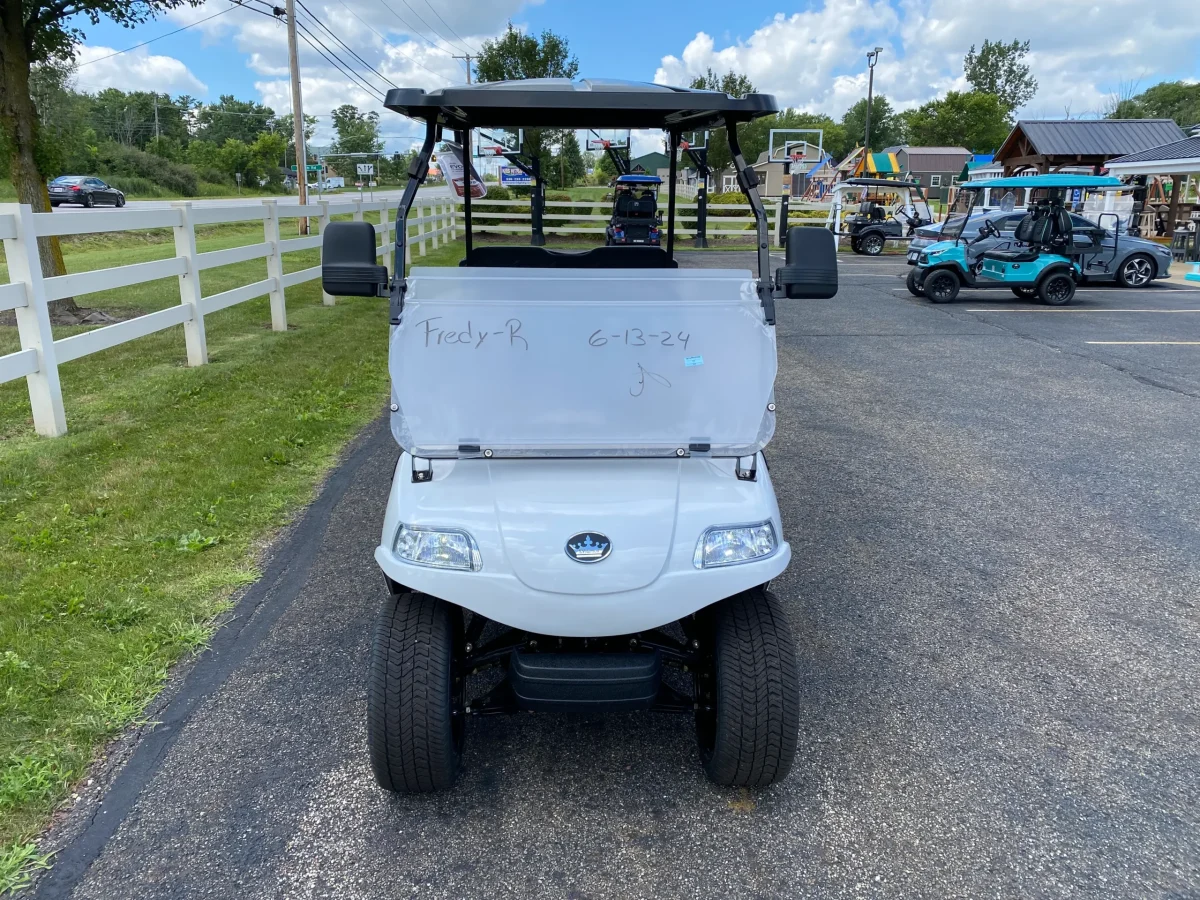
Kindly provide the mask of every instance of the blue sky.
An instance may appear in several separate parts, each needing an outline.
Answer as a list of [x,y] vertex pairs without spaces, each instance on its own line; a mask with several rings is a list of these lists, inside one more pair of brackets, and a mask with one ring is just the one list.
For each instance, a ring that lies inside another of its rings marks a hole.
[[[507,20],[534,33],[548,28],[567,38],[584,74],[681,84],[707,67],[746,72],[760,89],[775,93],[782,103],[838,116],[866,92],[865,52],[876,45],[885,48],[876,72],[876,87],[902,109],[964,87],[960,62],[969,46],[986,38],[1032,40],[1031,64],[1042,88],[1023,114],[1030,117],[1097,116],[1121,89],[1200,75],[1200,19],[1191,0],[1085,0],[996,0],[968,4],[958,0],[723,0],[692,0],[679,4],[609,0],[605,3],[555,0],[303,0],[312,14],[383,74],[366,80],[382,90],[385,78],[404,86],[436,87],[464,80],[463,66],[450,57],[502,31]],[[163,90],[214,101],[222,92],[265,102],[282,113],[290,108],[284,30],[269,16],[230,6],[228,0],[209,0],[204,6],[177,11],[132,31],[105,22],[89,27],[76,82],[85,91],[108,86]],[[323,115],[343,101],[381,110],[378,100],[302,44],[301,57],[306,111]],[[407,146],[412,127],[384,110],[384,131],[392,148]],[[216,18],[132,52],[105,59],[98,58],[216,13]],[[333,39],[310,22],[314,32],[334,47]],[[323,121],[317,141],[328,135]]]

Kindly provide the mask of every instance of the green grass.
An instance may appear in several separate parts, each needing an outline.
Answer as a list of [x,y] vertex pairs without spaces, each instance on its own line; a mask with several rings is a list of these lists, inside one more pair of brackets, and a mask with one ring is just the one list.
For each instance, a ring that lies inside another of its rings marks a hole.
[[[347,441],[381,411],[387,395],[385,300],[342,299],[332,308],[321,306],[318,284],[312,282],[288,290],[289,331],[273,333],[266,297],[205,317],[211,364],[188,369],[180,326],[65,365],[61,371],[69,434],[53,441],[34,436],[24,380],[0,385],[0,894],[16,889],[46,858],[36,849],[35,837],[107,740],[138,719],[165,681],[172,663],[204,646],[236,590],[258,578],[258,558],[272,535],[305,505]],[[167,231],[135,235],[97,235],[63,242],[68,271],[75,272],[172,256],[175,248]],[[81,304],[124,313],[153,311],[178,303],[177,279],[76,298]],[[199,230],[201,251],[262,241],[262,225],[225,225]],[[265,260],[202,272],[204,292],[211,293],[265,277]],[[287,272],[317,264],[316,250],[286,256]],[[425,264],[450,264],[462,250],[445,246],[423,258]],[[14,327],[0,327],[0,355],[19,347]],[[83,330],[61,327],[58,337]]]

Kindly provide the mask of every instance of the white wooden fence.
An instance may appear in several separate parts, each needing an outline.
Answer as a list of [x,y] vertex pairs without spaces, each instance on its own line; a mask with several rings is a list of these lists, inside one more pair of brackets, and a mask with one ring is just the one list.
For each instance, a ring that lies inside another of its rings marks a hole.
[[[320,265],[284,274],[283,254],[320,247],[321,232],[333,216],[348,214],[361,221],[368,212],[380,215],[374,230],[384,238],[377,252],[391,269],[395,224],[389,218],[394,201],[325,201],[304,205],[268,201],[227,206],[172,203],[170,208],[35,214],[29,205],[0,204],[0,236],[3,240],[10,282],[0,285],[0,311],[14,310],[22,349],[0,357],[0,383],[26,377],[35,428],[40,435],[59,436],[68,430],[58,372],[62,364],[177,325],[183,325],[188,364],[194,367],[208,363],[205,316],[266,294],[270,299],[272,329],[287,330],[286,289],[320,277]],[[52,277],[42,274],[37,237],[132,231],[170,227],[174,231],[175,255],[165,259]],[[60,299],[139,284],[177,275],[180,304],[64,338],[53,338],[48,304]],[[407,263],[415,246],[419,256],[457,234],[455,209],[448,200],[417,201],[408,219]],[[264,230],[263,242],[228,249],[198,253],[195,228],[200,225],[261,220]],[[198,276],[202,270],[254,260],[265,259],[265,278],[203,297]],[[308,216],[313,234],[281,239],[280,220]],[[322,294],[325,305],[333,305],[334,297]]]

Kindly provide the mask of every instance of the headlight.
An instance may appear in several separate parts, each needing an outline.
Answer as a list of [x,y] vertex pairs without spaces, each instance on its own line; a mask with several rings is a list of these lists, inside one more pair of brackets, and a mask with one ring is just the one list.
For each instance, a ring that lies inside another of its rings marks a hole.
[[397,530],[394,542],[394,552],[399,558],[416,565],[457,570],[476,571],[481,570],[481,558],[474,540],[466,531],[452,529],[424,529],[401,524]]
[[772,523],[767,521],[758,524],[729,526],[715,526],[705,531],[697,544],[694,556],[694,565],[698,568],[719,567],[748,562],[767,557],[773,554],[777,547],[776,535]]

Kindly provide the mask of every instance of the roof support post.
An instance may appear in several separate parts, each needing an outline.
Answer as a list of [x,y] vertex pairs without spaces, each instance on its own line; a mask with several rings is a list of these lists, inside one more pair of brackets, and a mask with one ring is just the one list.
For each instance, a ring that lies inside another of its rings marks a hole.
[[672,259],[673,255],[675,232],[677,165],[678,148],[681,138],[681,132],[677,130],[670,130],[669,135],[670,161],[669,166],[669,180],[667,250],[668,259]]
[[[426,121],[426,135],[421,148],[410,165],[406,187],[398,206],[396,218],[396,233],[393,266],[393,274],[389,294],[389,317],[392,325],[399,324],[405,290],[406,259],[405,244],[407,236],[407,216],[415,199],[418,188],[425,180],[434,145],[442,129],[435,119]],[[468,212],[468,243],[469,247],[469,216]]]
[[730,123],[727,128],[731,157],[740,186],[750,202],[756,222],[756,246],[759,279],[757,289],[766,314],[768,324],[774,324],[775,316],[770,268],[767,212],[757,191],[758,179],[756,173],[746,162],[740,146],[736,123]]
[[468,261],[473,248],[472,218],[473,169],[471,155],[472,129],[468,129],[456,132],[456,139],[462,149],[464,173],[463,178],[463,205],[465,225],[464,232],[466,256]]

